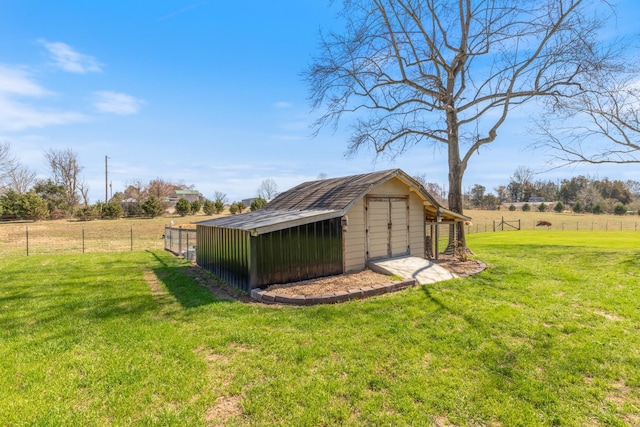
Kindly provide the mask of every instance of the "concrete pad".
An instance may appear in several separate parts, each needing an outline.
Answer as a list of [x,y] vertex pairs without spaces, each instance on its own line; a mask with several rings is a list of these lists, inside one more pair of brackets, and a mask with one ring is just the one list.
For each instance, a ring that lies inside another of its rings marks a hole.
[[385,274],[396,275],[406,279],[414,278],[418,284],[428,284],[446,280],[458,278],[459,276],[440,266],[426,259],[413,256],[403,256],[401,257],[391,258],[373,261],[368,261],[367,266],[372,270]]

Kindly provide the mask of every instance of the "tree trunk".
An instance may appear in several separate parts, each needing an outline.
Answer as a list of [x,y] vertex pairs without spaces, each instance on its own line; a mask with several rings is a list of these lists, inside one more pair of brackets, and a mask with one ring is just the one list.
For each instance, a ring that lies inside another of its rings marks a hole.
[[[466,166],[460,159],[459,143],[456,124],[457,120],[454,112],[448,114],[449,128],[448,156],[449,170],[449,192],[448,196],[449,210],[463,215],[463,204],[462,181]],[[464,226],[463,222],[457,222],[454,226],[450,227],[449,234],[449,241],[444,253],[451,254],[455,253],[455,248],[460,246],[466,249],[466,242]]]

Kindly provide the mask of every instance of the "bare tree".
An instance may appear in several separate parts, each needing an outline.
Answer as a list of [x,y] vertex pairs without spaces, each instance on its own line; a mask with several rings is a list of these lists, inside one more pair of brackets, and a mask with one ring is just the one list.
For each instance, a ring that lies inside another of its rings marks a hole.
[[28,167],[21,164],[11,152],[11,146],[9,142],[4,142],[0,144],[0,193],[11,190],[18,194],[24,194],[33,186],[36,180],[36,172]]
[[147,197],[147,193],[146,186],[142,181],[138,180],[128,185],[124,192],[124,199],[132,199],[136,201],[136,202],[140,202],[144,201]]
[[[593,86],[591,70],[598,68],[602,74],[619,70],[620,53],[605,46],[599,32],[605,21],[608,2],[595,0],[528,0],[517,2],[510,0],[480,1],[460,0],[345,0],[342,16],[346,23],[340,33],[325,34],[321,40],[320,53],[304,74],[309,85],[312,105],[323,112],[316,123],[316,132],[328,125],[337,126],[340,118],[350,113],[355,117],[348,152],[353,154],[365,146],[372,147],[376,153],[395,156],[420,143],[446,146],[449,172],[449,209],[463,213],[462,179],[469,161],[484,146],[497,138],[499,130],[514,108],[539,99],[538,105],[586,93]],[[458,226],[458,239],[465,245],[464,226]]]
[[180,185],[173,184],[160,178],[155,179],[150,181],[147,187],[148,194],[155,196],[159,200],[172,196],[174,194],[175,190],[181,188]]
[[12,155],[11,150],[11,146],[9,142],[2,142],[0,145],[0,192],[4,192],[9,189],[7,181],[11,173],[14,172],[17,167],[17,162],[16,157]]
[[71,210],[78,205],[79,199],[78,191],[79,175],[83,168],[79,165],[77,153],[70,149],[48,149],[44,154],[50,169],[54,183],[63,186],[66,192],[66,203]]
[[31,189],[36,182],[36,172],[26,166],[18,164],[18,165],[5,174],[1,187],[7,190],[12,190],[18,194],[25,194]]
[[269,178],[264,180],[263,180],[260,186],[257,191],[257,196],[269,201],[275,197],[278,193],[278,187],[276,183],[273,179]]
[[89,206],[89,199],[88,195],[90,188],[86,182],[84,181],[83,181],[78,184],[78,190],[80,194],[82,197],[83,203],[85,207]]
[[222,203],[223,205],[227,203],[228,203],[228,199],[226,193],[221,192],[219,191],[215,191],[214,194],[214,201]]
[[446,191],[439,184],[430,182],[427,181],[427,175],[424,173],[413,175],[413,178],[421,184],[427,191],[431,195],[435,198],[438,203],[444,206],[447,206],[446,195]]
[[638,80],[638,68],[628,66],[623,75],[609,76],[599,79],[595,89],[582,93],[576,97],[562,100],[557,103],[555,115],[546,117],[536,122],[536,131],[542,138],[537,145],[547,148],[551,148],[554,161],[559,161],[561,166],[577,163],[586,163],[597,164],[610,163],[615,164],[640,163],[640,80]]

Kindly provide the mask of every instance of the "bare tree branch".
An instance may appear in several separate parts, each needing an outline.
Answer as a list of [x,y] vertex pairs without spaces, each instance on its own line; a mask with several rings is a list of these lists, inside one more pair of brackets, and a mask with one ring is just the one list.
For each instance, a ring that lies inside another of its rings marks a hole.
[[[328,126],[336,129],[341,119],[348,116],[354,119],[347,153],[354,153],[365,147],[372,147],[376,154],[396,156],[420,143],[447,146],[449,168],[449,208],[462,213],[462,178],[470,160],[481,147],[494,141],[515,106],[521,106],[538,100],[552,112],[565,102],[592,95],[600,79],[621,69],[621,51],[605,45],[599,33],[611,9],[606,0],[528,0],[517,2],[510,0],[479,1],[463,0],[344,0],[343,17],[346,25],[340,33],[335,32],[322,35],[319,54],[303,74],[309,86],[311,105],[322,112],[315,124],[315,133]],[[601,126],[613,127],[612,122],[602,121]]]
[[79,187],[79,175],[83,168],[79,165],[77,153],[70,149],[48,149],[44,154],[49,166],[53,181],[56,185],[62,185],[65,189],[66,193],[65,198],[70,209],[74,208],[78,205],[79,199],[78,191]]

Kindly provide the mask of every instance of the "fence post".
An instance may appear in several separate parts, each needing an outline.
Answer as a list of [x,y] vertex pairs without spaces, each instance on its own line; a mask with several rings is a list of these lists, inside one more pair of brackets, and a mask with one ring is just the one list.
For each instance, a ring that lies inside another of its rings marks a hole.
[[26,256],[29,256],[29,237],[28,226],[26,226]]
[[178,249],[178,256],[181,254],[182,250],[182,226],[179,226],[179,230]]

